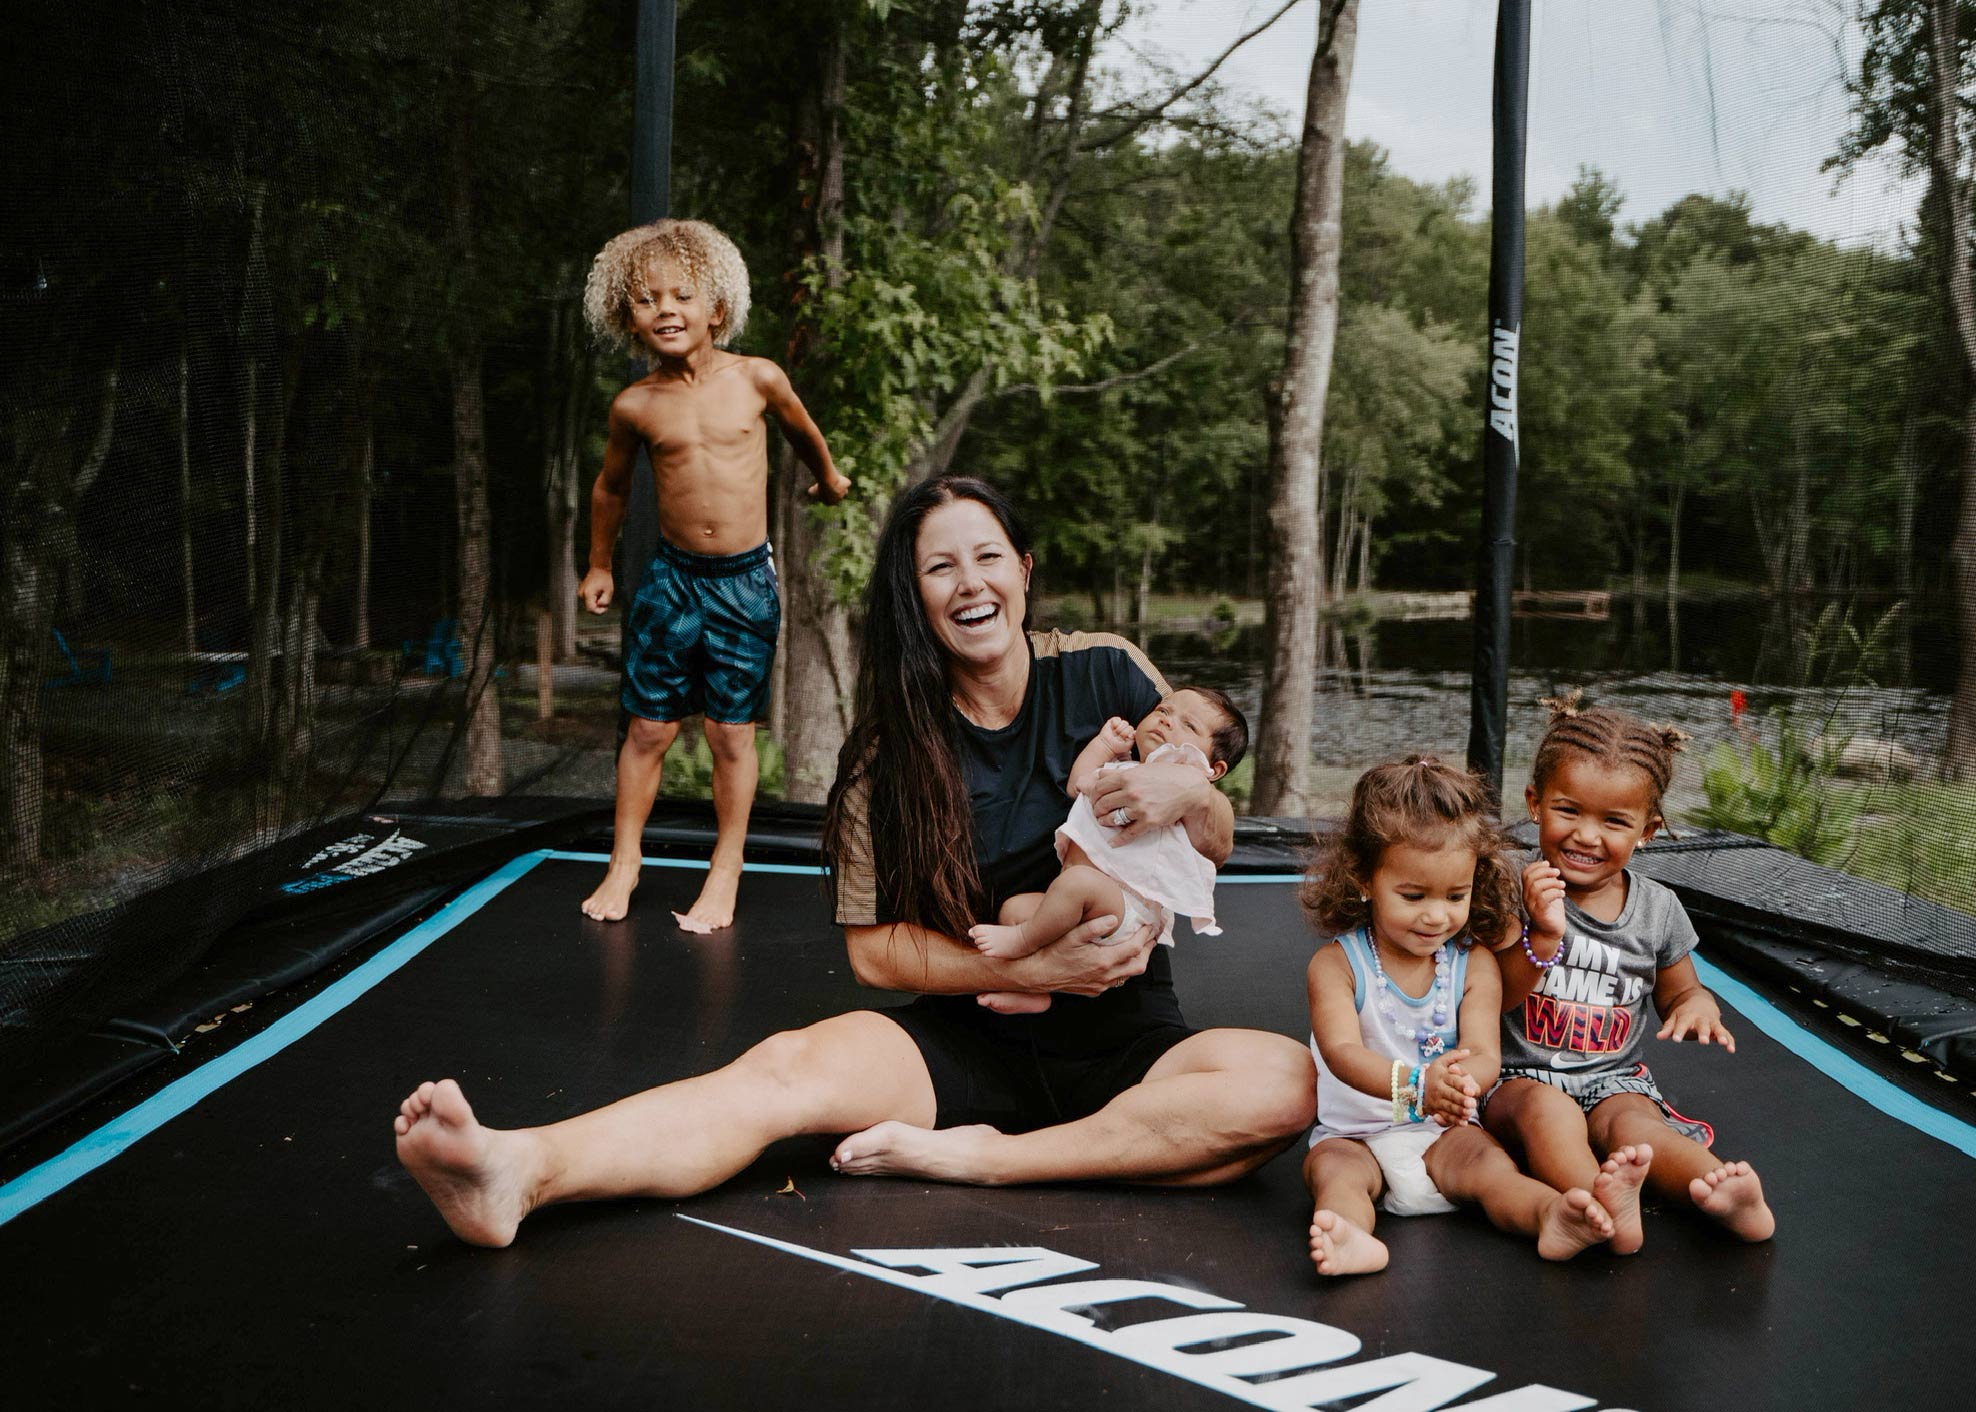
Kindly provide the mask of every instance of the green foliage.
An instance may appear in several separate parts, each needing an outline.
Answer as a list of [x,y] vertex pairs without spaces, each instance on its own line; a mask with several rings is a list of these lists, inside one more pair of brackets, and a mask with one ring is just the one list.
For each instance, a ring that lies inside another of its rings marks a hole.
[[[688,740],[682,737],[666,755],[661,784],[662,795],[675,798],[712,799],[714,762],[711,750],[703,734],[695,729]],[[759,774],[758,790],[763,796],[778,797],[784,793],[784,759],[781,747],[765,730],[757,730],[755,737]]]
[[1779,720],[1774,744],[1752,741],[1744,748],[1723,742],[1712,749],[1702,772],[1708,804],[1694,816],[1698,824],[1758,838],[1818,863],[1837,864],[1848,850],[1857,813],[1848,793],[1836,785],[1834,774],[1842,744],[1810,740],[1785,717]]

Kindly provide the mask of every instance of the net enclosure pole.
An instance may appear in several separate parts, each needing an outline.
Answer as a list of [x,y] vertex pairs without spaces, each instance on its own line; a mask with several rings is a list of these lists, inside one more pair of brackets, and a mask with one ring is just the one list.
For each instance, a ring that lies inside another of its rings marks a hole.
[[1499,0],[1493,103],[1493,170],[1487,364],[1483,442],[1484,481],[1478,576],[1475,604],[1468,764],[1501,797],[1506,743],[1516,494],[1519,453],[1517,384],[1521,335],[1524,273],[1524,192],[1529,44],[1529,0]]
[[[675,74],[675,0],[638,0],[635,44],[634,115],[631,218],[634,224],[647,224],[669,215],[673,101]],[[617,576],[621,634],[642,579],[655,554],[659,535],[655,486],[646,448],[639,448],[621,540],[622,572]],[[644,376],[644,367],[634,365],[630,376]]]

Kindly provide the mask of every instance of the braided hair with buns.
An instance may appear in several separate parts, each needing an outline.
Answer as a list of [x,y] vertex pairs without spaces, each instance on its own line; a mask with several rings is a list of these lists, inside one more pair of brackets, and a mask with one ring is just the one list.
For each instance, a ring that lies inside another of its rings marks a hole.
[[1691,735],[1670,724],[1646,722],[1626,711],[1609,707],[1582,707],[1582,691],[1574,688],[1561,696],[1540,701],[1552,714],[1538,747],[1532,771],[1532,789],[1540,796],[1559,767],[1569,758],[1580,758],[1606,769],[1631,768],[1640,772],[1650,784],[1649,818],[1653,823],[1664,826],[1663,800],[1672,778],[1676,757]]

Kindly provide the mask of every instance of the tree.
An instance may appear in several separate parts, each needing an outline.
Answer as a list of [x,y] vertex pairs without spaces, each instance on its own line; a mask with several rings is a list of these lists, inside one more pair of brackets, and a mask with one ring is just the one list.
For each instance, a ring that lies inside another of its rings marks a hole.
[[1867,153],[1889,146],[1898,149],[1905,173],[1927,172],[1931,189],[1923,212],[1938,225],[1936,245],[1942,298],[1949,310],[1964,378],[1960,501],[1952,550],[1960,663],[1950,715],[1942,773],[1951,780],[1976,780],[1976,252],[1971,243],[1976,234],[1976,176],[1970,165],[1976,150],[1976,108],[1967,96],[1976,85],[1976,10],[1955,0],[1863,0],[1858,15],[1867,40],[1858,74],[1847,83],[1852,102],[1852,127],[1829,165],[1848,173]]
[[1355,49],[1357,0],[1323,0],[1307,90],[1295,209],[1291,221],[1291,299],[1284,369],[1272,420],[1269,581],[1266,634],[1269,653],[1258,738],[1254,808],[1262,814],[1309,812],[1311,745],[1317,626],[1324,591],[1323,510],[1319,495],[1325,406],[1338,323],[1338,282],[1344,167],[1344,119]]

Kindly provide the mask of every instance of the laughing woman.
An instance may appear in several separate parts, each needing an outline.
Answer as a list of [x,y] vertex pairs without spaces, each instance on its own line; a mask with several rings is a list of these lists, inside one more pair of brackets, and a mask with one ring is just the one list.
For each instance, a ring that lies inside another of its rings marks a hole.
[[[903,1007],[852,1012],[767,1038],[724,1068],[646,1091],[551,1126],[513,1131],[482,1127],[454,1081],[420,1084],[393,1119],[399,1156],[462,1240],[506,1246],[527,1214],[549,1203],[631,1196],[681,1197],[709,1189],[744,1169],[770,1142],[801,1134],[845,1134],[831,1160],[845,1174],[903,1174],[985,1184],[1086,1178],[1198,1185],[1231,1180],[1257,1167],[1302,1133],[1314,1115],[1314,1071],[1305,1046],[1277,1034],[1189,1029],[1152,929],[1105,943],[1117,919],[1097,918],[1028,957],[1003,960],[982,955],[964,937],[1014,892],[1042,890],[1057,870],[1053,831],[1067,817],[1069,764],[1112,715],[1138,720],[1165,694],[1165,683],[1122,638],[1027,632],[1030,544],[1003,496],[979,480],[950,476],[916,486],[897,500],[880,535],[867,607],[853,723],[827,809],[824,842],[853,969],[867,985],[919,995]],[[1179,822],[1207,857],[1224,861],[1232,844],[1232,808],[1195,769],[1150,765],[1109,775],[1094,805],[1100,817],[1128,819],[1120,838]],[[997,1015],[974,1002],[985,991],[1052,993],[1061,1000],[1040,1015]]]

